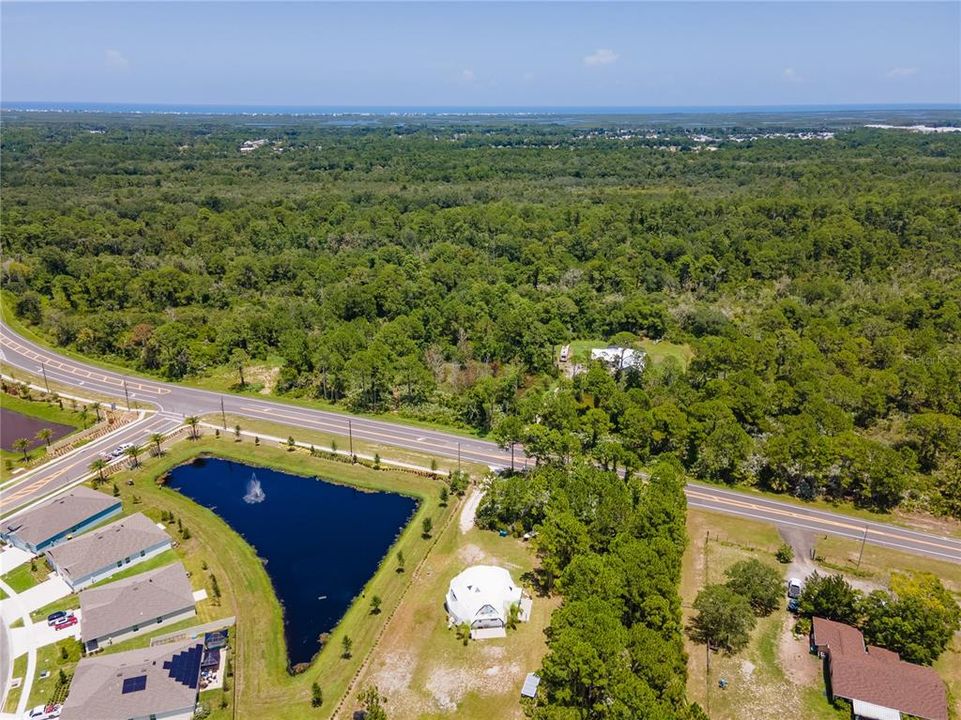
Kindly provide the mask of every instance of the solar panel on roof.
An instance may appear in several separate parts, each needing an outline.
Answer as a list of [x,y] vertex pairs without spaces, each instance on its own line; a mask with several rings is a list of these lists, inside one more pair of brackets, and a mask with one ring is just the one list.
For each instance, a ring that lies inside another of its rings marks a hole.
[[146,675],[142,675],[124,679],[122,685],[122,694],[126,694],[145,690],[147,677]]
[[173,656],[170,660],[163,663],[162,668],[169,671],[167,676],[192,689],[196,689],[198,685],[200,666],[202,656],[203,646],[199,644]]

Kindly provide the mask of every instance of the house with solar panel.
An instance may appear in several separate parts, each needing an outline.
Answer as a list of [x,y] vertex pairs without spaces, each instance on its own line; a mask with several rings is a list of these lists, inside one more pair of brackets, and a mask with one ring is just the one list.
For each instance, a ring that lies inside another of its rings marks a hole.
[[81,485],[38,505],[31,509],[4,520],[0,529],[0,538],[18,548],[33,554],[38,554],[85,531],[121,512],[121,500]]
[[183,564],[178,562],[157,569],[94,588],[88,588],[79,595],[82,619],[82,640],[86,652],[91,652],[127,639],[194,616],[196,612],[192,589]]
[[46,553],[48,562],[73,590],[77,591],[98,581],[110,577],[125,568],[142,562],[172,547],[170,536],[142,513],[136,513],[49,549]]
[[189,720],[193,715],[198,701],[200,669],[203,651],[202,641],[189,640],[119,653],[93,656],[82,659],[76,669],[61,715],[62,720]]

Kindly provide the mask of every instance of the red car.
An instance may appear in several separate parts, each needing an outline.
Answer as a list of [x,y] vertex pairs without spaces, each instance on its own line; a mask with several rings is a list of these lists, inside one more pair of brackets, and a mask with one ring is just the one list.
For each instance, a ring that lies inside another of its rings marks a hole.
[[54,628],[59,631],[77,624],[79,619],[74,615],[70,615],[58,621],[54,624]]

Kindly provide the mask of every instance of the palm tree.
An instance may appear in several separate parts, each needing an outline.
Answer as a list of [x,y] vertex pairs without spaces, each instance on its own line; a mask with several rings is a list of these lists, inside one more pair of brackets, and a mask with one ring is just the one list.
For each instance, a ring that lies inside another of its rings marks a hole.
[[103,483],[106,479],[103,472],[107,465],[107,461],[102,458],[97,458],[88,466],[90,470],[98,473],[97,484]]
[[198,436],[197,431],[197,427],[199,423],[199,418],[196,416],[190,416],[185,418],[185,423],[190,426],[191,430],[191,435],[192,439],[197,439]]
[[36,433],[36,439],[44,442],[47,447],[49,448],[53,432],[50,428],[43,428]]
[[132,460],[132,467],[136,468],[139,464],[139,455],[142,453],[143,449],[140,445],[133,444],[125,450],[125,454]]
[[27,439],[23,438],[17,438],[13,443],[13,448],[17,451],[23,453],[23,460],[25,463],[28,459],[28,455],[27,451],[30,445],[30,443]]
[[89,410],[85,404],[79,412],[79,414],[83,427],[86,427],[87,423],[87,420],[89,416]]
[[156,452],[157,456],[162,455],[162,444],[166,436],[162,433],[153,433],[150,438],[150,442],[154,443],[156,447]]
[[94,411],[96,415],[97,422],[101,422],[101,417],[100,413],[101,403],[99,402],[94,402],[91,406]]

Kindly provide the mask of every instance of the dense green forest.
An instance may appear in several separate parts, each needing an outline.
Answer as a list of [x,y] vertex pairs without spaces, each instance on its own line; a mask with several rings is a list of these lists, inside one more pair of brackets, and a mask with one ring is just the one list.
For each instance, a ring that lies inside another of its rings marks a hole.
[[[840,131],[831,139],[769,138],[696,140],[691,132],[497,122],[355,127],[232,120],[61,118],[25,115],[5,124],[2,139],[3,283],[20,318],[56,344],[172,380],[192,379],[230,368],[255,379],[259,368],[280,368],[269,392],[475,429],[508,444],[519,442],[546,466],[586,452],[606,468],[639,468],[673,457],[694,477],[724,483],[747,483],[808,498],[823,496],[883,510],[905,503],[961,518],[961,137],[863,129]],[[554,363],[563,342],[589,338],[613,339],[622,344],[661,339],[691,346],[693,359],[687,367],[671,359],[613,376],[597,365],[569,380]]]

